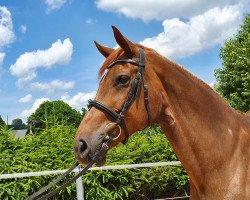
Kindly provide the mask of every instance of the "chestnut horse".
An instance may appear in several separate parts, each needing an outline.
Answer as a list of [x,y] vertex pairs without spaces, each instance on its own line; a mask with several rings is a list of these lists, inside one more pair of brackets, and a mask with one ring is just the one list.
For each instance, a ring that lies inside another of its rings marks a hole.
[[[157,124],[161,126],[183,166],[190,177],[190,193],[191,199],[232,200],[250,199],[250,118],[232,108],[209,86],[179,65],[162,56],[152,49],[133,43],[123,36],[117,28],[113,27],[115,38],[120,48],[114,49],[103,46],[95,42],[99,52],[107,58],[99,72],[99,76],[102,76],[95,99],[80,125],[77,131],[75,141],[75,154],[80,163],[85,164],[91,161],[95,153],[99,151],[103,143],[113,137],[110,149],[120,142],[125,141],[127,137],[135,132],[148,126],[148,121],[152,124]],[[135,84],[136,79],[141,78],[137,73],[143,68],[143,79],[139,79],[142,83],[137,91],[137,95],[123,113],[122,124],[115,121],[110,112],[119,115],[127,102]],[[99,164],[105,163],[105,154],[99,157]],[[143,61],[145,65],[139,65]],[[148,87],[148,99],[146,91]]]

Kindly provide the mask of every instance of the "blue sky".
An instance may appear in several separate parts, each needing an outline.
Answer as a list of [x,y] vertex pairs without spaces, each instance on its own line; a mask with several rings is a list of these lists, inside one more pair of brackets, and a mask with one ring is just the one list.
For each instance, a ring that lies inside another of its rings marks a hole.
[[112,47],[116,46],[112,31],[111,25],[115,25],[130,40],[151,47],[180,64],[210,85],[215,82],[214,69],[220,67],[219,50],[224,41],[236,33],[249,7],[249,0],[229,0],[213,1],[199,0],[173,1],[161,0],[157,1],[133,0],[98,0],[94,1],[84,0],[12,0],[0,0],[0,114],[5,121],[8,115],[10,123],[13,118],[22,118],[26,123],[26,119],[44,100],[63,100],[77,110],[86,105],[88,99],[93,98],[98,87],[97,72],[104,59],[101,54],[97,51],[93,42],[95,40],[106,46]]

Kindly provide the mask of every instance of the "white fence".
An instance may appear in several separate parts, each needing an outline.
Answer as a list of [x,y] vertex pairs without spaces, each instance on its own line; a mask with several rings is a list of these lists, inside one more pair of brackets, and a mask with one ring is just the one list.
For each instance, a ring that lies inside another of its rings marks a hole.
[[[171,162],[167,162],[147,163],[137,164],[121,165],[109,166],[97,167],[93,167],[88,170],[106,170],[123,169],[140,168],[151,167],[166,166],[177,165],[181,165],[180,161],[169,161]],[[51,171],[31,172],[24,173],[8,174],[0,174],[0,179],[20,178],[26,177],[41,176],[48,175],[61,174],[65,172],[67,170],[53,170],[55,171]],[[76,184],[77,198],[79,200],[84,200],[84,189],[82,179],[81,177],[76,180]],[[79,167],[72,171],[73,172],[77,174],[78,173],[83,169]]]

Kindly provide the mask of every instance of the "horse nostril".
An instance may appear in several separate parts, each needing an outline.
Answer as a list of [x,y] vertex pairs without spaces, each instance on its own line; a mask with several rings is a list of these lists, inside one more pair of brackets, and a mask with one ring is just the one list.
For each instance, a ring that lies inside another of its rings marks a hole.
[[82,154],[87,148],[88,147],[86,142],[84,140],[80,139],[78,145],[79,152]]

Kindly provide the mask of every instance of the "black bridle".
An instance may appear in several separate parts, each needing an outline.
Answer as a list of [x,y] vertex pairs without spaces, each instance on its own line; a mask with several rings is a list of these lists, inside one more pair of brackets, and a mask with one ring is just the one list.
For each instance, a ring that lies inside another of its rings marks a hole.
[[[106,68],[109,69],[117,64],[124,63],[129,63],[135,65],[139,67],[136,77],[128,94],[128,97],[119,113],[116,112],[102,103],[96,100],[90,100],[88,106],[89,108],[94,107],[109,114],[109,116],[116,122],[114,123],[123,128],[125,134],[125,138],[122,143],[127,143],[129,135],[127,127],[124,120],[124,116],[127,111],[136,99],[139,98],[142,84],[144,88],[144,101],[146,110],[148,117],[147,126],[149,126],[151,122],[151,118],[149,105],[148,94],[148,88],[146,82],[144,78],[145,62],[145,54],[143,49],[139,49],[139,63],[132,59],[120,59],[113,62]],[[46,194],[45,192],[67,176],[69,174],[77,167],[79,166],[79,163],[77,162],[68,170],[57,178],[52,181],[52,182],[35,193],[27,198],[26,200],[44,200],[49,198],[53,196],[70,185],[86,172],[94,163],[97,163],[99,155],[104,156],[111,145],[115,139],[111,135],[107,141],[102,144],[101,148],[95,155],[90,162],[84,169],[71,179],[58,188]]]
[[113,62],[109,65],[108,65],[107,69],[111,68],[117,64],[124,63],[129,63],[131,64],[139,67],[139,69],[134,80],[130,90],[128,94],[128,97],[119,113],[116,112],[112,109],[97,100],[90,100],[88,106],[88,108],[94,107],[102,111],[107,113],[114,121],[115,123],[123,128],[125,136],[125,138],[122,143],[126,143],[128,141],[129,133],[128,135],[128,130],[126,124],[124,120],[124,116],[127,111],[133,103],[139,96],[140,94],[141,87],[143,84],[144,92],[144,101],[146,110],[148,117],[147,127],[148,126],[149,126],[151,122],[151,118],[149,105],[148,94],[148,87],[144,78],[145,64],[145,55],[144,50],[140,48],[139,51],[139,62],[136,61],[132,59],[119,59]]

